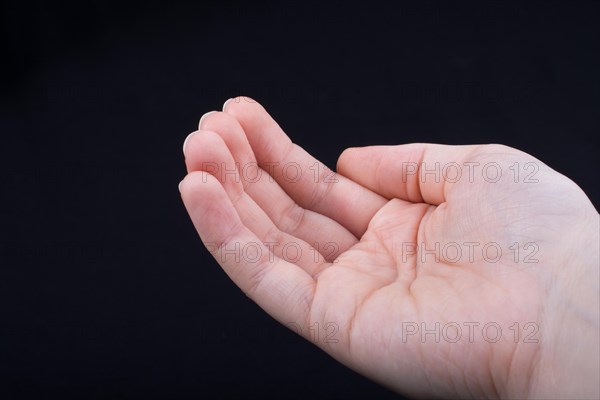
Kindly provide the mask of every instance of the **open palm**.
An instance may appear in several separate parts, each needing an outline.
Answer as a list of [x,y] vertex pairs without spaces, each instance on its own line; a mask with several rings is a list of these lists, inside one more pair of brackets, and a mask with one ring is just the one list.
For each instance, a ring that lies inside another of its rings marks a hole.
[[[189,174],[180,185],[183,200],[202,241],[234,282],[266,311],[350,367],[395,390],[414,395],[494,397],[518,397],[548,394],[539,387],[539,375],[547,371],[546,358],[556,357],[560,339],[553,336],[565,318],[555,317],[563,287],[553,279],[568,260],[578,257],[553,245],[562,238],[580,246],[585,240],[580,228],[597,229],[599,216],[587,198],[574,183],[525,153],[503,146],[448,146],[417,144],[401,146],[349,149],[340,156],[337,175],[292,142],[259,104],[245,97],[226,102],[223,112],[211,113],[201,120],[199,130],[187,139],[184,149]],[[576,274],[598,273],[586,270],[588,264],[581,262]]]

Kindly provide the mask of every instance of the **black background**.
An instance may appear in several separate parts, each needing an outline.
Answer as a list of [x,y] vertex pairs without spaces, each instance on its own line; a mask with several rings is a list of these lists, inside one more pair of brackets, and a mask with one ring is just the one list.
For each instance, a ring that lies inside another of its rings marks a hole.
[[581,185],[598,209],[600,198],[597,183],[598,159],[595,138],[600,131],[599,36],[600,9],[597,2],[494,2],[483,5],[453,1],[402,3],[393,7],[372,2],[315,4],[262,2],[255,5],[140,1],[131,3],[91,1],[74,3],[1,3],[2,54],[0,119],[2,172],[0,227],[0,398],[40,396],[192,398],[208,393],[246,396],[327,397],[393,396],[390,392],[346,369],[271,319],[237,289],[204,250],[180,200],[177,185],[185,174],[181,144],[205,111],[218,109],[229,96],[248,95],[260,101],[295,141],[333,168],[340,151],[349,146],[416,142],[467,143],[502,143],[525,150]]

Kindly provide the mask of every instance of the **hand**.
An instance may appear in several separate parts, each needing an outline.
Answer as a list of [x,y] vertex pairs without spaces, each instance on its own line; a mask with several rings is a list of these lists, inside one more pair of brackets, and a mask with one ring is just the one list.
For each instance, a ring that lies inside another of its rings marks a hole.
[[[527,154],[501,145],[457,146],[418,144],[348,149],[339,158],[336,175],[291,141],[261,105],[248,98],[237,98],[225,103],[223,112],[208,113],[183,146],[188,174],[180,185],[183,201],[203,242],[232,280],[270,315],[313,341],[337,360],[380,383],[408,395],[452,397],[598,397],[599,352],[599,216],[587,197],[573,182]],[[328,334],[315,341],[314,326]]]

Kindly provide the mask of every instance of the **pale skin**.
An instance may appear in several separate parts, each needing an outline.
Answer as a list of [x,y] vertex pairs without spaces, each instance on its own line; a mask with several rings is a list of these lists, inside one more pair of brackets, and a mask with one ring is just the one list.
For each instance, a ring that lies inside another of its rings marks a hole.
[[[188,174],[179,186],[183,201],[203,242],[235,284],[275,319],[299,332],[343,364],[404,395],[419,397],[530,398],[599,398],[600,336],[599,214],[583,191],[575,183],[526,153],[501,145],[454,146],[417,144],[346,149],[339,158],[335,174],[293,142],[260,104],[248,98],[237,98],[226,102],[222,112],[207,113],[183,146]],[[314,336],[315,328],[322,330],[318,338]]]

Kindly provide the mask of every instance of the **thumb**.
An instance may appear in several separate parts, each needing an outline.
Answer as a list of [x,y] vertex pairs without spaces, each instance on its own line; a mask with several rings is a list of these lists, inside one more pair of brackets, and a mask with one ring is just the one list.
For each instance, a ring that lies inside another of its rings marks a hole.
[[340,156],[337,163],[337,172],[347,177],[365,187],[389,199],[398,198],[412,202],[423,202],[434,205],[439,205],[447,200],[448,191],[460,181],[465,181],[473,171],[474,166],[478,164],[474,159],[483,153],[495,153],[499,155],[517,152],[514,149],[500,145],[473,145],[459,146],[416,143],[411,144],[392,146],[374,146],[346,149]]

